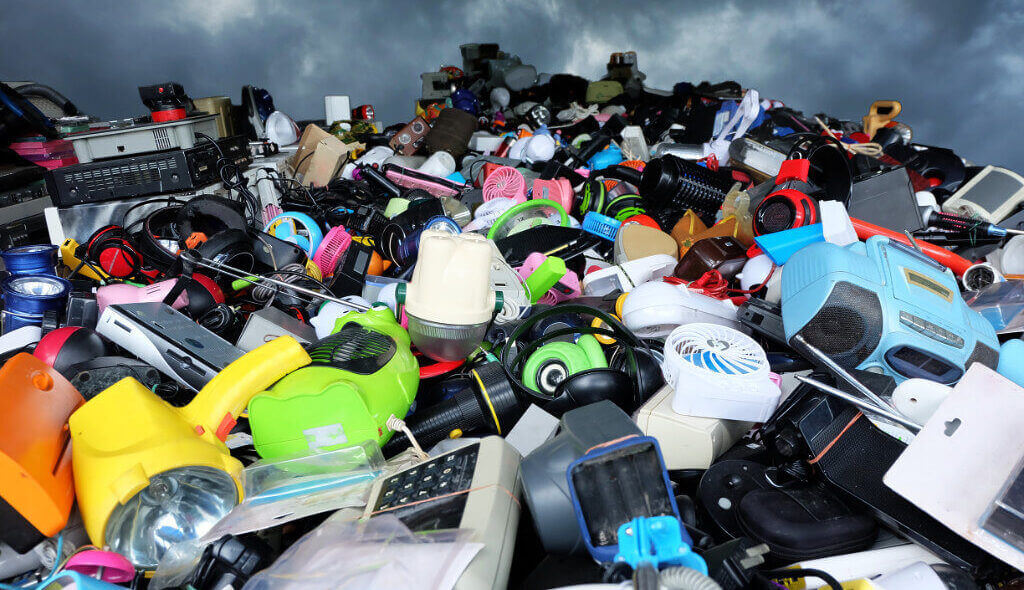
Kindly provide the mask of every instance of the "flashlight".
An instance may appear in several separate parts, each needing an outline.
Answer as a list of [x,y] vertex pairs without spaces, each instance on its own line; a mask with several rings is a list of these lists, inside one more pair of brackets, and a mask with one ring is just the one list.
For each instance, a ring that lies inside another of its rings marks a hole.
[[139,569],[154,569],[171,544],[200,538],[242,499],[243,489],[241,480],[242,464],[230,455],[224,441],[249,399],[292,371],[312,362],[296,339],[284,335],[240,357],[215,376],[185,408],[172,407],[134,378],[125,378],[90,400],[70,417],[73,469],[79,506],[87,533],[96,546],[106,546],[128,558]]
[[58,247],[53,245],[28,245],[9,249],[0,253],[5,269],[12,275],[55,275]]
[[408,288],[399,287],[399,300],[405,303],[410,336],[417,349],[425,355],[438,361],[450,361],[464,359],[481,343],[495,310],[502,307],[504,300],[491,290],[489,277],[492,252],[487,240],[479,234],[453,234],[429,228],[422,233],[419,244],[419,255]]
[[65,279],[50,275],[37,274],[35,275],[18,275],[9,277],[0,284],[3,296],[4,308],[2,312],[2,332],[6,333],[25,326],[41,325],[44,313],[51,310],[60,310],[64,307],[70,288],[70,283]]

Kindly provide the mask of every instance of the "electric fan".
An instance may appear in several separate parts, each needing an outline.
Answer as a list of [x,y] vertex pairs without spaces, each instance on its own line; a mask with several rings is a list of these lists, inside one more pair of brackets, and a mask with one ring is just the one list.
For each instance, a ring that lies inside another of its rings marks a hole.
[[517,203],[525,202],[526,188],[526,182],[522,174],[514,168],[507,166],[500,166],[488,175],[482,186],[483,197],[484,201],[489,201],[497,197],[504,197],[513,199]]
[[313,258],[313,261],[320,270],[323,277],[329,277],[333,275],[336,266],[342,255],[350,245],[352,238],[350,234],[341,226],[337,226],[330,229],[322,241]]
[[752,338],[732,328],[708,323],[696,323],[680,326],[671,332],[665,342],[662,371],[667,383],[671,384],[675,391],[672,406],[675,412],[686,415],[756,422],[762,422],[771,416],[778,404],[781,392],[770,371],[765,352]]

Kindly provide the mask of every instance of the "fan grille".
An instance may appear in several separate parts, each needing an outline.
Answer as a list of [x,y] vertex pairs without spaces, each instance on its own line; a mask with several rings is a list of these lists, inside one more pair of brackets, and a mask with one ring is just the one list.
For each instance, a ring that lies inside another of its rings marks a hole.
[[484,201],[488,201],[497,197],[511,198],[518,202],[525,201],[526,183],[522,174],[514,168],[507,166],[501,166],[489,175],[485,181],[482,188]]
[[356,323],[349,323],[344,325],[340,331],[317,342],[308,349],[308,353],[314,365],[327,365],[358,374],[368,375],[377,372],[391,360],[397,351],[397,344],[393,339],[385,334],[367,329]]
[[324,276],[328,276],[332,275],[339,259],[344,252],[349,246],[352,239],[350,234],[341,226],[335,226],[326,235],[321,243],[319,248],[315,254],[313,261],[320,269]]
[[[720,376],[740,376],[744,377],[764,374],[768,373],[768,363],[763,349],[750,337],[734,329],[713,324],[688,324],[675,329],[667,338],[665,347],[667,366],[671,363],[679,366],[679,370],[692,371]],[[668,360],[669,356],[674,357],[673,361]]]

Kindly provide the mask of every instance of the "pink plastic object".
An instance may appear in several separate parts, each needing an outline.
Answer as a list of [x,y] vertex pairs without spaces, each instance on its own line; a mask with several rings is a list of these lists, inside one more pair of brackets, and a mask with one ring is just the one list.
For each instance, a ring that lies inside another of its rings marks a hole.
[[459,195],[460,191],[452,187],[456,184],[440,178],[434,181],[409,174],[402,173],[401,168],[396,166],[388,166],[385,172],[386,178],[392,182],[402,187],[412,189],[421,189],[426,191],[432,195],[437,197],[446,196],[455,197]]
[[272,204],[269,204],[264,207],[262,214],[263,218],[263,224],[266,225],[273,219],[282,213],[283,213],[283,209],[276,205]]
[[557,202],[567,211],[571,211],[574,199],[574,192],[571,184],[568,179],[561,178],[550,180],[546,180],[538,179],[534,181],[532,199],[549,199]]
[[514,168],[507,166],[500,166],[488,175],[482,186],[483,198],[484,202],[500,197],[512,198],[518,204],[526,201],[526,181],[522,174]]
[[69,559],[64,568],[86,576],[95,578],[98,573],[102,572],[99,579],[105,582],[116,583],[130,582],[135,576],[135,570],[131,562],[120,554],[108,551],[98,550],[86,550],[75,554]]
[[573,271],[570,270],[537,302],[543,304],[555,304],[574,299],[580,297],[582,294],[580,281],[578,275]]
[[[570,270],[550,289],[544,295],[537,303],[548,304],[553,304],[574,299],[581,296],[581,287],[578,275]],[[521,266],[515,269],[524,282],[548,257],[538,251],[530,254]]]
[[523,281],[526,281],[531,274],[548,258],[543,253],[537,252],[532,252],[525,260],[523,264],[516,269]]
[[322,277],[328,277],[332,276],[339,260],[351,243],[352,239],[351,235],[341,226],[337,226],[330,229],[321,242],[319,247],[313,257],[313,261],[321,271]]
[[[139,287],[127,284],[116,284],[99,287],[96,291],[96,300],[99,313],[102,313],[110,304],[121,304],[145,302],[161,302],[176,284],[177,279],[170,279],[143,287]],[[189,301],[186,290],[182,292],[172,304],[172,308],[179,309],[188,305]]]

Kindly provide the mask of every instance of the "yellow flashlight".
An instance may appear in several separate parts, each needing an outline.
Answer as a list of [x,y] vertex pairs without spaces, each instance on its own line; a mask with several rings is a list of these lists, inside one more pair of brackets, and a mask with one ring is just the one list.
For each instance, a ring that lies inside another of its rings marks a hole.
[[73,469],[78,502],[86,530],[95,546],[108,546],[143,569],[154,569],[165,551],[173,544],[202,536],[242,499],[241,463],[230,455],[224,441],[249,399],[292,371],[312,362],[296,339],[284,335],[238,358],[211,380],[185,408],[174,408],[133,378],[122,379],[80,407],[70,417]]

